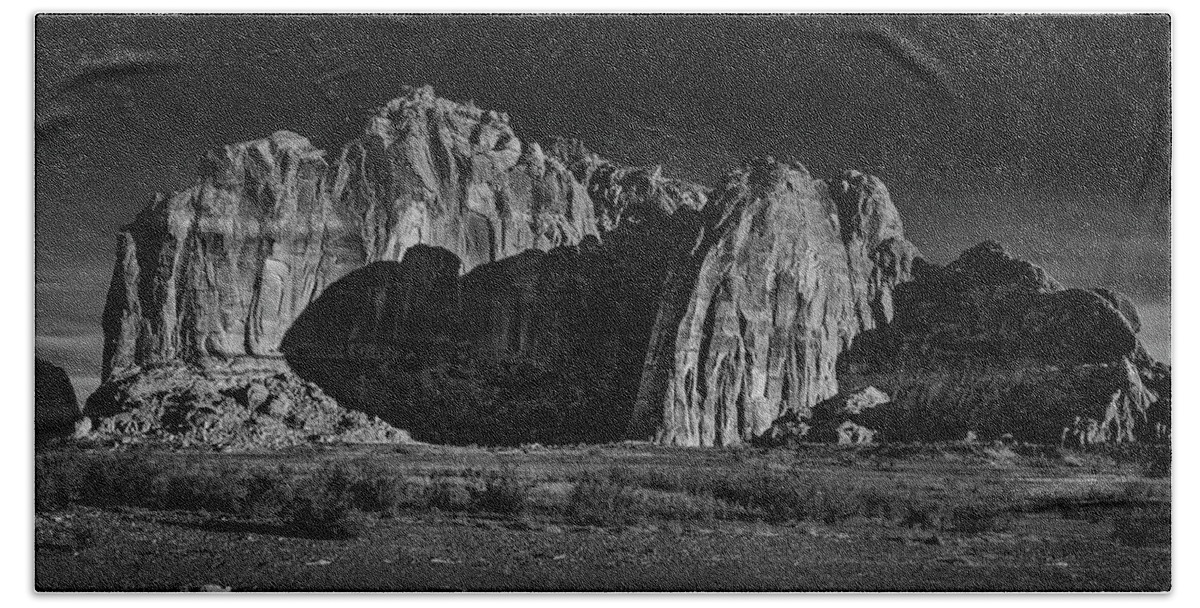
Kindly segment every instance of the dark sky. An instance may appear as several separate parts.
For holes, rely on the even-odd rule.
[[[577,137],[607,157],[629,164],[663,164],[665,173],[710,184],[746,157],[767,154],[801,160],[819,177],[855,167],[883,178],[905,221],[908,236],[931,260],[944,263],[978,241],[993,237],[1072,286],[1111,286],[1133,297],[1145,318],[1144,338],[1155,355],[1170,360],[1170,20],[1163,16],[945,16],[629,17],[42,17],[36,23],[36,273],[37,351],[67,367],[82,394],[94,388],[100,362],[100,319],[115,254],[116,231],[159,193],[187,187],[204,148],[264,136],[280,128],[299,132],[332,153],[359,131],[367,110],[397,95],[404,84],[432,84],[440,96],[509,112],[521,137],[539,141],[557,135]]]

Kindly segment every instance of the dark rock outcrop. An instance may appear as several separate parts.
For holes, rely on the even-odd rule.
[[[856,335],[888,322],[893,312],[893,286],[907,279],[917,250],[904,239],[902,221],[879,179],[852,171],[830,180],[816,180],[798,163],[780,163],[768,158],[729,174],[705,210],[702,236],[689,257],[676,267],[660,310],[642,378],[636,413],[629,431],[632,436],[656,435],[660,442],[677,445],[727,445],[749,440],[763,433],[777,418],[789,411],[804,413],[839,390],[834,364]]]
[[[45,360],[35,357],[34,409],[35,417],[35,434],[40,438],[47,437],[70,436],[75,430],[76,425],[83,417],[75,392],[69,377],[63,369]]]
[[[1136,334],[1139,324],[1135,308],[1127,298],[1109,290],[1065,289],[1038,266],[1011,257],[995,242],[986,242],[969,250],[945,268],[921,261],[914,265],[914,280],[895,289],[895,315],[891,323],[860,335],[838,361],[838,379],[844,391],[875,385],[892,396],[891,403],[872,409],[870,420],[861,422],[890,441],[960,440],[970,434],[984,441],[1010,435],[1018,441],[1079,444],[1163,440],[1169,432],[1170,370],[1147,354]]]

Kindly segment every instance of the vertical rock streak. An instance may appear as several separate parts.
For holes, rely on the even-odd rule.
[[[186,364],[212,370],[281,369],[280,343],[294,320],[329,285],[350,271],[376,261],[400,261],[408,249],[419,244],[442,247],[460,256],[463,271],[531,249],[549,250],[597,234],[590,197],[560,160],[546,156],[536,144],[525,148],[508,125],[508,116],[438,99],[428,87],[414,90],[378,110],[361,137],[347,145],[332,168],[306,138],[283,130],[265,139],[227,146],[202,158],[199,178],[191,188],[157,200],[123,230],[104,319],[106,342],[102,374],[105,381],[160,364]]]
[[[644,433],[655,409],[662,412],[655,435],[660,442],[679,445],[726,445],[756,437],[785,411],[807,411],[816,403],[837,393],[836,359],[857,333],[889,321],[892,287],[907,279],[916,248],[903,240],[902,224],[884,186],[874,178],[850,171],[829,182],[814,180],[802,166],[765,159],[727,176],[719,197],[706,209],[708,222],[692,257],[675,273],[658,314],[630,434]]]

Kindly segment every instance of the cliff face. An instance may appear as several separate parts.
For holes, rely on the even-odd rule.
[[[1085,443],[1165,437],[1169,425],[1170,369],[1150,359],[1136,337],[1140,322],[1131,301],[1109,290],[1064,289],[1037,266],[1013,259],[993,244],[978,246],[944,269],[925,262],[905,238],[899,214],[880,180],[851,170],[821,181],[798,164],[761,159],[729,174],[715,190],[663,176],[659,167],[622,168],[569,141],[524,145],[503,115],[436,98],[424,87],[382,106],[333,162],[301,136],[285,131],[209,153],[192,188],[157,199],[123,230],[105,314],[104,384],[87,402],[100,436],[161,438],[227,446],[282,445],[307,439],[405,441],[401,426],[421,440],[456,443],[566,443],[650,438],[680,446],[729,445],[768,435],[777,439],[816,424],[826,434],[901,440],[1001,436]],[[890,398],[856,413],[848,428],[838,407],[817,408],[838,420],[812,421],[814,406],[871,387]]]
[[[970,433],[983,440],[1008,435],[1029,442],[1078,444],[1164,440],[1169,434],[1170,369],[1148,356],[1137,335],[1139,324],[1133,303],[1111,290],[1065,289],[1038,266],[1011,257],[997,244],[989,241],[971,249],[945,268],[919,261],[914,270],[914,280],[895,289],[895,316],[891,324],[861,335],[837,363],[841,388],[850,391],[874,385],[893,398],[854,422],[882,431],[883,439],[900,441],[962,439]]]
[[[104,384],[89,401],[89,412],[105,417],[173,400],[183,373],[211,389],[201,394],[231,393],[254,378],[283,374],[282,384],[315,381],[344,404],[404,424],[440,419],[438,414],[413,416],[414,403],[427,396],[421,385],[413,390],[409,372],[444,369],[452,351],[474,360],[515,359],[564,379],[571,370],[616,366],[626,378],[624,393],[634,393],[667,259],[693,240],[696,222],[671,220],[681,208],[692,219],[707,200],[704,188],[661,177],[661,170],[617,167],[570,141],[554,141],[550,154],[515,137],[505,115],[439,99],[423,87],[377,109],[359,138],[346,145],[334,164],[302,136],[281,131],[266,139],[228,146],[205,156],[193,187],[158,199],[123,230],[105,317]],[[161,395],[149,390],[145,377],[164,377]],[[619,328],[598,322],[600,318],[627,319]],[[554,381],[565,392],[580,387],[578,382]],[[186,370],[159,375],[157,369]],[[529,398],[550,398],[534,390]],[[621,418],[609,428],[624,429]]]
[[[907,279],[917,250],[904,239],[902,223],[881,181],[852,171],[826,181],[814,179],[802,166],[765,159],[729,175],[706,209],[702,235],[690,256],[676,267],[656,322],[630,434],[643,437],[653,431],[660,442],[678,445],[726,445],[748,440],[764,432],[776,418],[788,411],[805,411],[839,390],[834,364],[856,335],[891,319],[893,286]]]
[[[662,177],[658,168],[619,168],[598,158],[575,144],[560,141],[553,149],[583,187],[601,220],[600,237],[543,251],[534,249],[478,266],[459,278],[455,253],[441,247],[410,247],[401,263],[376,263],[351,273],[328,289],[296,322],[283,344],[290,363],[301,375],[325,387],[341,404],[372,413],[411,431],[417,439],[457,443],[490,443],[608,441],[623,438],[669,262],[688,250],[696,237],[707,192],[698,186]]]
[[[360,263],[384,260],[399,261],[407,248],[419,243],[444,248],[459,256],[465,270],[530,249],[545,250],[578,242],[586,235],[597,233],[591,203],[582,185],[559,160],[546,155],[538,144],[524,145],[509,126],[507,115],[437,98],[427,86],[386,104],[370,119],[363,135],[346,146],[337,165],[331,196],[353,231],[354,241],[365,256]]]
[[[421,244],[441,249],[453,285],[459,273],[523,251],[567,246],[598,232],[586,188],[560,160],[545,155],[536,144],[527,147],[514,135],[504,115],[438,99],[429,88],[412,89],[375,112],[360,137],[346,145],[335,164],[303,137],[283,130],[265,139],[231,145],[204,156],[196,183],[186,190],[158,198],[122,231],[104,319],[105,343],[102,387],[89,399],[88,412],[105,418],[132,411],[157,412],[194,384],[201,395],[234,394],[260,378],[278,378],[270,383],[310,401],[313,426],[322,426],[329,399],[292,372],[281,347],[289,328],[328,288],[353,271],[376,264],[400,265],[407,251]],[[343,342],[363,347],[403,340],[393,329],[421,319],[405,320],[407,299],[380,302],[362,310],[355,333]],[[340,341],[323,336],[307,341],[329,346]],[[155,428],[137,432],[155,436]]]
[[[464,270],[529,249],[546,249],[574,243],[596,232],[591,203],[584,188],[560,161],[546,157],[535,144],[526,149],[501,115],[435,98],[431,90],[423,87],[378,109],[361,137],[346,146],[337,163],[330,167],[325,154],[295,133],[279,132],[266,139],[232,145],[204,157],[195,186],[157,200],[123,231],[105,315],[106,345],[103,374],[105,380],[146,367],[182,363],[209,370],[282,369],[280,344],[291,323],[326,287],[350,271],[376,261],[400,261],[407,249],[417,244],[437,245],[458,255]]]

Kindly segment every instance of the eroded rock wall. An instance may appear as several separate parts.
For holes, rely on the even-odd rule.
[[[892,313],[892,287],[907,279],[917,250],[904,239],[902,222],[881,181],[853,171],[830,180],[815,180],[803,166],[766,158],[728,175],[705,210],[702,234],[690,256],[675,267],[655,325],[653,341],[645,363],[631,436],[654,434],[659,442],[677,445],[730,445],[761,435],[784,411],[805,411],[838,391],[836,359],[856,335],[888,321]]]
[[[506,115],[440,99],[427,87],[411,90],[377,110],[359,138],[347,144],[334,162],[300,135],[283,130],[263,139],[231,145],[204,155],[194,186],[168,196],[160,196],[119,234],[118,254],[104,316],[105,346],[102,377],[106,385],[160,368],[186,368],[206,378],[290,372],[281,345],[298,317],[330,286],[352,272],[375,263],[401,263],[407,251],[421,244],[451,253],[454,275],[524,251],[568,246],[598,232],[586,186],[558,159],[545,155],[537,144],[525,146],[509,127]],[[377,345],[404,338],[392,331],[401,324],[390,317],[366,321],[348,343]],[[89,411],[108,412],[145,406],[159,397],[115,403],[132,393],[104,386],[89,402]]]
[[[414,90],[377,110],[361,137],[347,145],[334,165],[304,137],[282,130],[265,139],[232,145],[204,156],[197,183],[187,190],[159,198],[122,232],[105,318],[106,345],[103,375],[105,379],[148,366],[181,363],[208,369],[280,369],[280,344],[291,323],[329,285],[350,271],[376,261],[399,262],[407,249],[419,243],[443,248],[457,255],[464,270],[531,249],[545,249],[572,244],[597,231],[586,188],[557,159],[547,157],[536,144],[526,148],[513,133],[505,116],[437,98],[428,87]]]

